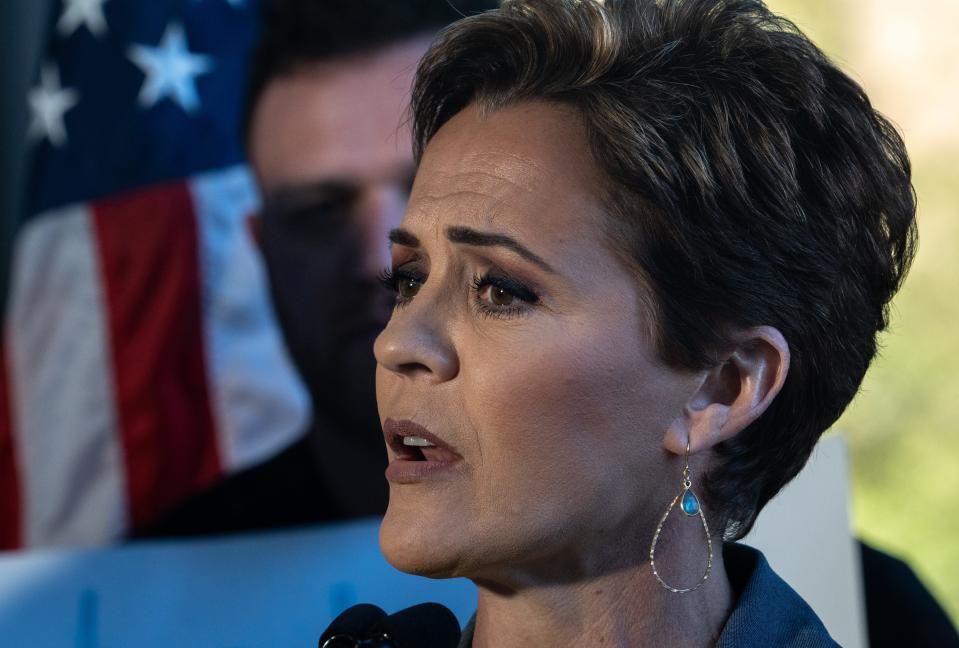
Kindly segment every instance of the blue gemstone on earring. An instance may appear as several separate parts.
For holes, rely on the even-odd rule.
[[[700,510],[700,504],[696,496],[691,489],[686,489],[684,492],[681,503],[681,507],[684,513],[688,516],[694,516],[698,514]]]

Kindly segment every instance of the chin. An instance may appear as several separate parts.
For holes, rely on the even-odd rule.
[[[379,537],[380,548],[387,561],[398,570],[406,573],[433,578],[453,578],[462,576],[463,551],[459,550],[456,536],[449,532],[448,526],[433,522],[429,516],[415,515],[408,511],[400,512],[392,500],[380,526]]]

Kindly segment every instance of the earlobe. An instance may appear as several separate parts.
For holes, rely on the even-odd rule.
[[[688,401],[682,413],[669,427],[664,438],[664,448],[675,454],[684,454],[688,439],[690,452],[694,454],[735,436],[758,418],[769,406],[782,387],[788,372],[790,356],[788,344],[777,329],[766,325],[742,331],[737,337],[735,347],[721,365],[703,372],[700,384]]]

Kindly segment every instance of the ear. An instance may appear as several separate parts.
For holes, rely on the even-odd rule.
[[[246,216],[245,220],[245,224],[252,239],[258,248],[262,248],[261,239],[262,216],[257,213],[251,213]]]
[[[703,372],[700,385],[687,402],[682,413],[667,429],[664,439],[664,448],[680,456],[685,453],[688,439],[690,454],[711,448],[720,442],[733,437],[757,419],[769,406],[782,387],[789,369],[790,355],[788,343],[778,330],[768,325],[742,330],[735,338],[735,347],[721,364]]]

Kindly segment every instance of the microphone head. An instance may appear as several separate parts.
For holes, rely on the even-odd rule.
[[[342,648],[355,645],[356,641],[365,638],[373,626],[387,617],[386,613],[379,607],[369,604],[358,604],[347,609],[335,618],[321,636],[318,643],[318,648]]]
[[[372,630],[373,634],[384,633],[391,637],[396,648],[456,648],[460,640],[461,632],[459,622],[453,613],[444,606],[437,603],[423,603],[400,611],[379,621]]]

